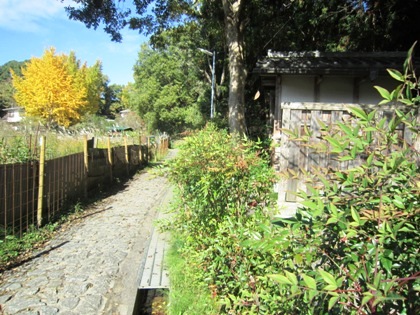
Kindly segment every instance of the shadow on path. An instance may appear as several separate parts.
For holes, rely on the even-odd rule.
[[[23,258],[7,265],[7,268],[3,269],[0,269],[1,274],[3,271],[13,269],[18,267],[37,258],[44,256],[68,243],[69,243],[69,241],[65,241],[57,245],[52,246],[48,248],[45,248],[36,254],[34,256],[31,252],[28,257],[21,257]]]

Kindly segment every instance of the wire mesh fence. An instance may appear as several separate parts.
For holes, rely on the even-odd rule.
[[[126,178],[155,158],[155,154],[164,155],[169,148],[169,137],[163,136],[129,138],[128,136],[95,138],[79,137],[78,141],[81,143],[79,152],[58,157],[51,158],[50,152],[56,150],[52,147],[57,143],[45,137],[43,141],[45,145],[44,151],[39,148],[40,141],[36,141],[37,145],[32,147],[29,160],[18,163],[7,163],[0,164],[0,239],[6,239],[8,235],[20,236],[32,226],[39,226],[53,221],[65,211],[67,205],[82,200],[100,187],[107,187],[118,179]]]

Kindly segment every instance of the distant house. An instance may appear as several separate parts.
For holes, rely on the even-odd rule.
[[[9,123],[19,123],[23,118],[24,109],[21,107],[13,107],[9,108],[6,108],[2,110],[6,113],[2,118],[3,120]]]
[[[123,110],[119,112],[119,113],[122,119],[123,118],[124,118],[131,114],[133,112],[129,109],[125,109],[127,110]]]
[[[284,129],[296,130],[300,133],[311,131],[315,140],[320,134],[319,120],[327,124],[345,119],[349,116],[348,107],[353,106],[359,106],[367,108],[376,108],[381,98],[374,86],[378,85],[392,91],[399,83],[391,78],[386,69],[390,68],[402,70],[407,53],[393,52],[361,53],[324,53],[316,51],[312,52],[273,52],[269,51],[267,56],[258,62],[253,72],[259,78],[261,93],[270,110],[269,123],[272,128],[272,139],[277,144],[273,157],[273,164],[276,171],[281,172],[291,169],[295,171],[301,169],[310,170],[313,165],[324,166],[334,163],[329,157],[320,156],[303,147],[289,141]],[[289,180],[279,183],[278,187],[279,197],[279,204],[287,207],[296,200],[295,191],[305,186],[298,180]],[[384,108],[384,115],[390,115],[393,109],[389,107],[388,112]],[[400,130],[401,134],[405,136],[405,130]],[[420,60],[416,60],[418,67]]]

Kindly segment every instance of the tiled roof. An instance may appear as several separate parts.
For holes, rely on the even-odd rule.
[[[390,68],[402,70],[404,62],[407,56],[406,52],[384,52],[364,53],[360,52],[356,53],[328,53],[315,51],[311,52],[275,52],[269,51],[268,56],[258,62],[253,72],[260,74],[311,74],[320,75],[324,74],[341,75],[356,75],[385,74],[387,68]],[[415,63],[420,66],[418,58]]]

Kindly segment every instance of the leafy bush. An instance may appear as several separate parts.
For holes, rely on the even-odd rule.
[[[303,200],[295,219],[283,219],[278,221],[281,237],[276,237],[268,243],[263,241],[257,246],[267,246],[282,253],[282,268],[270,277],[278,283],[281,293],[281,300],[299,310],[301,314],[420,314],[420,271],[419,267],[420,229],[420,198],[419,153],[415,149],[414,143],[418,137],[419,82],[410,70],[411,50],[403,74],[395,70],[389,70],[390,75],[402,83],[393,92],[377,88],[385,99],[383,103],[397,101],[408,106],[396,110],[391,120],[378,117],[376,110],[368,113],[359,108],[352,108],[353,120],[332,126],[324,126],[324,149],[329,148],[328,153],[336,154],[339,161],[349,161],[361,158],[362,162],[350,169],[323,169],[313,170],[307,191],[298,193]],[[402,139],[398,129],[402,124],[414,134],[413,139]]]
[[[190,232],[197,236],[204,234],[211,235],[217,228],[218,224],[228,217],[247,218],[249,214],[265,208],[269,203],[268,197],[272,190],[275,178],[273,172],[264,158],[264,151],[260,144],[243,141],[233,138],[225,131],[217,131],[213,125],[209,125],[194,136],[188,137],[180,148],[180,153],[171,165],[171,179],[178,185],[185,207],[180,214]]]
[[[31,152],[31,151],[23,137],[19,137],[10,138],[8,142],[4,138],[0,140],[0,164],[17,163],[22,163],[27,162],[35,158]]]
[[[171,222],[171,226],[181,238],[183,245],[178,247],[177,252],[185,261],[188,268],[187,275],[193,270],[197,283],[202,283],[217,304],[217,309],[209,307],[207,314],[253,314],[257,313],[276,314],[282,306],[278,302],[280,294],[277,286],[263,275],[268,271],[275,272],[281,254],[271,250],[267,251],[264,247],[253,248],[245,243],[250,239],[265,237],[271,239],[273,229],[265,228],[270,222],[270,214],[274,200],[272,193],[275,177],[261,144],[235,138],[231,136],[225,131],[219,131],[212,124],[203,130],[185,140],[176,159],[171,164],[171,179],[179,187],[179,203],[176,208],[175,220]]]
[[[414,144],[418,136],[419,83],[410,70],[410,56],[405,65],[405,74],[389,69],[390,75],[402,83],[394,92],[377,87],[386,102],[397,101],[408,106],[396,111],[391,120],[378,116],[376,111],[367,112],[359,108],[351,108],[354,119],[347,122],[323,127],[323,139],[314,149],[318,148],[342,161],[361,160],[352,169],[317,169],[308,175],[308,192],[299,192],[303,201],[295,219],[277,219],[274,225],[270,222],[270,192],[275,177],[269,167],[257,153],[262,151],[258,145],[232,138],[226,133],[211,126],[186,140],[177,159],[172,165],[171,178],[179,187],[179,202],[175,219],[171,223],[174,230],[181,235],[182,245],[176,250],[185,260],[187,271],[195,270],[195,281],[206,284],[218,306],[207,314],[420,314],[419,252],[420,234],[419,210],[420,198],[419,154]],[[413,139],[402,139],[399,125],[414,133]]]

